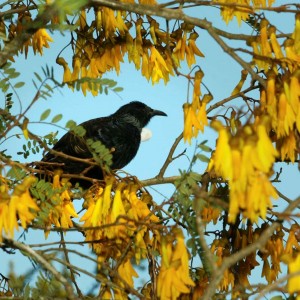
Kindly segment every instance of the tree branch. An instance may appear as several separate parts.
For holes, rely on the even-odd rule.
[[[39,264],[45,269],[51,273],[65,288],[68,296],[67,299],[74,300],[80,299],[75,295],[72,287],[66,278],[59,272],[43,257],[35,251],[30,247],[29,246],[19,242],[12,239],[5,238],[3,242],[13,248],[18,249],[24,253]]]

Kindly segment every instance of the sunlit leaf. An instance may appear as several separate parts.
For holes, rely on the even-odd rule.
[[[42,113],[40,117],[40,121],[42,121],[46,119],[50,114],[51,113],[51,109],[48,109],[46,110]]]
[[[54,116],[52,120],[51,121],[52,123],[56,123],[60,121],[62,119],[63,115],[61,114],[57,114],[59,115]]]

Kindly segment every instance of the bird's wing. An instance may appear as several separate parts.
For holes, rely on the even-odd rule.
[[[87,138],[92,138],[95,140],[99,140],[112,152],[113,156],[113,163],[111,167],[113,169],[118,169],[122,168],[126,165],[133,159],[137,152],[140,142],[140,130],[131,124],[125,123],[116,118],[112,117],[106,117],[86,122],[85,126]]]
[[[72,132],[68,132],[54,145],[53,150],[72,156],[74,156],[80,158],[88,158],[92,157],[92,155],[89,150],[86,144],[86,142],[84,138],[77,136]],[[59,160],[57,155],[53,154],[49,152],[44,156],[43,160],[48,162],[55,161]]]

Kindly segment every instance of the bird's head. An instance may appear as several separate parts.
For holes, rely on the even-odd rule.
[[[141,131],[143,127],[147,125],[151,118],[155,116],[167,116],[167,114],[159,110],[156,110],[151,108],[145,104],[141,102],[137,101],[133,101],[123,106],[114,114],[118,119],[127,123],[129,123],[137,127],[138,127]]]

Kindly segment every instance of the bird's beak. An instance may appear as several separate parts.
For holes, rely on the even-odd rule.
[[[167,116],[167,114],[162,111],[158,110],[153,110],[152,112],[152,116]]]

